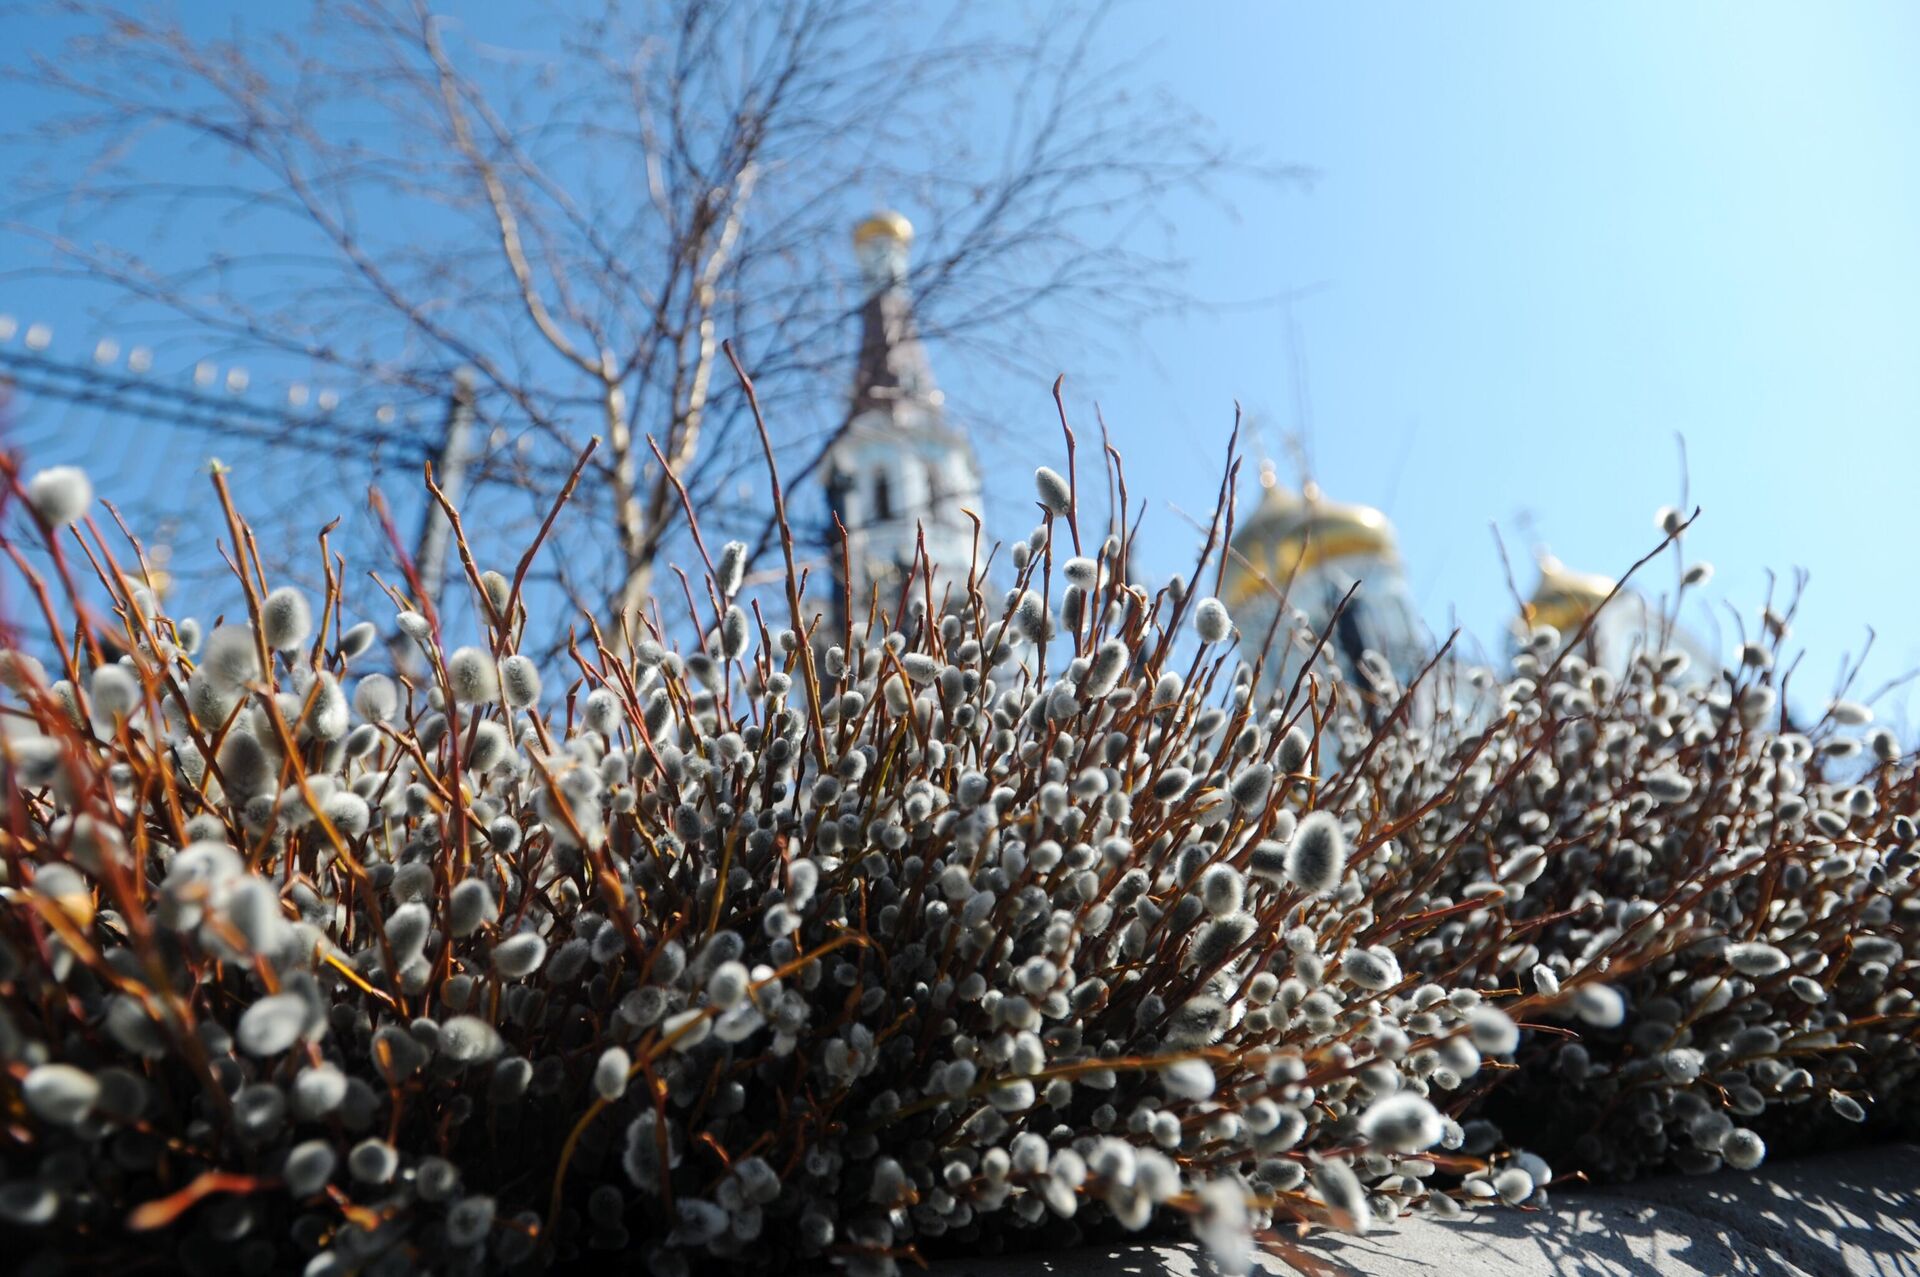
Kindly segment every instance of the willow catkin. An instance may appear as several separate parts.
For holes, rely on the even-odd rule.
[[[740,1004],[747,994],[750,977],[746,967],[735,959],[717,965],[708,981],[708,997],[711,1004],[723,1010],[728,1010]]]
[[[1243,877],[1238,870],[1227,864],[1215,864],[1207,868],[1199,877],[1198,892],[1209,913],[1217,917],[1239,911],[1244,899],[1245,886]]]
[[[1600,983],[1584,983],[1577,987],[1572,993],[1572,1007],[1579,1019],[1595,1028],[1617,1028],[1625,1020],[1626,1002],[1621,993],[1611,985]]]
[[[243,1050],[254,1056],[276,1055],[289,1049],[300,1037],[307,1023],[310,1012],[304,998],[294,992],[265,996],[254,1003],[240,1016],[235,1037]]]
[[[142,693],[138,679],[124,666],[116,664],[102,666],[94,671],[89,688],[95,718],[107,725],[118,719],[130,718],[141,703]]]
[[[225,691],[236,692],[261,675],[258,651],[252,631],[237,625],[223,625],[215,628],[207,638],[199,670],[215,686]]]
[[[1790,961],[1788,955],[1772,945],[1761,942],[1743,942],[1729,946],[1726,954],[1728,962],[1737,971],[1746,976],[1757,978],[1773,975],[1788,968]]]
[[[494,1026],[472,1015],[457,1015],[441,1023],[438,1038],[438,1052],[459,1064],[472,1064],[493,1059],[505,1048],[500,1034]]]
[[[1371,1224],[1371,1213],[1363,1187],[1351,1167],[1342,1162],[1329,1160],[1316,1165],[1311,1173],[1311,1180],[1334,1225],[1344,1231],[1363,1235],[1368,1232]]]
[[[502,941],[493,951],[492,959],[495,970],[508,979],[524,978],[539,969],[546,956],[547,944],[541,936],[530,932],[522,932]]]
[[[480,581],[487,605],[493,617],[500,620],[509,620],[508,608],[512,598],[512,584],[509,578],[497,570],[488,570],[481,574]]]
[[[750,637],[749,621],[744,610],[736,605],[728,607],[720,623],[717,647],[722,658],[729,661],[737,660],[746,650]]]
[[[399,1156],[393,1146],[377,1138],[368,1138],[355,1145],[349,1152],[348,1169],[354,1179],[373,1185],[385,1184],[392,1180],[399,1167]]]
[[[1281,774],[1298,774],[1310,755],[1311,740],[1303,728],[1296,724],[1288,729],[1276,753],[1276,765]]]
[[[93,1075],[76,1066],[58,1062],[38,1065],[27,1072],[20,1084],[20,1098],[33,1115],[55,1126],[76,1126],[89,1115],[100,1098],[101,1085]]]
[[[300,721],[306,737],[326,741],[338,740],[345,736],[351,724],[350,704],[331,671],[322,671],[316,676]]]
[[[1840,726],[1851,727],[1864,726],[1872,722],[1873,712],[1870,707],[1858,702],[1846,700],[1836,700],[1829,705],[1827,712],[1832,721]]]
[[[399,704],[398,688],[392,679],[383,674],[372,674],[361,678],[355,688],[352,700],[353,710],[370,723],[378,724],[390,721],[398,710]]]
[[[1391,953],[1377,946],[1369,948],[1354,948],[1341,952],[1338,965],[1342,974],[1356,986],[1366,991],[1383,991],[1400,982],[1403,977],[1398,964]]]
[[[1215,916],[1201,927],[1189,952],[1189,964],[1205,971],[1216,967],[1252,938],[1257,926],[1256,918],[1242,911]]]
[[[328,820],[338,832],[347,837],[357,837],[366,833],[371,826],[371,809],[366,799],[355,793],[345,792],[332,795],[324,801],[323,810]]]
[[[603,1101],[611,1102],[619,1100],[626,1090],[631,1062],[629,1054],[622,1047],[612,1046],[602,1052],[595,1065],[592,1076],[592,1085],[595,1092]]]
[[[1224,604],[1216,598],[1205,598],[1196,605],[1194,613],[1195,630],[1203,643],[1212,644],[1225,640],[1232,633],[1232,623],[1230,615]]]
[[[282,586],[270,592],[261,604],[260,615],[261,632],[269,648],[279,652],[292,652],[303,644],[312,631],[312,613],[305,595],[294,586]]]
[[[455,701],[466,704],[480,704],[494,701],[499,695],[498,672],[491,655],[478,648],[469,646],[458,648],[446,658],[446,673]]]
[[[1046,638],[1051,627],[1045,600],[1035,591],[1024,591],[1019,595],[1012,610],[1012,624],[1019,634],[1027,639],[1037,641]]]
[[[364,621],[354,625],[342,633],[337,651],[343,659],[350,660],[364,653],[372,647],[378,636],[378,629],[371,621]]]
[[[470,935],[498,916],[498,906],[488,885],[479,879],[466,879],[456,884],[450,893],[449,906],[449,927],[454,935],[462,937]]]
[[[509,706],[518,709],[526,709],[537,705],[541,695],[542,685],[538,666],[524,654],[515,653],[502,658],[499,667],[503,695]]]
[[[1753,1170],[1762,1163],[1766,1154],[1766,1144],[1758,1134],[1747,1128],[1737,1128],[1720,1141],[1719,1151],[1728,1166],[1737,1170]]]
[[[1294,885],[1311,894],[1322,895],[1329,893],[1337,887],[1344,870],[1346,853],[1344,836],[1338,818],[1326,811],[1314,811],[1301,819],[1288,847],[1285,860],[1285,875]]]
[[[1234,776],[1229,783],[1228,792],[1235,805],[1244,810],[1257,809],[1265,804],[1273,788],[1274,770],[1270,764],[1257,763],[1247,767]]]
[[[1049,467],[1041,466],[1036,469],[1034,479],[1040,504],[1050,513],[1056,516],[1064,516],[1070,511],[1072,503],[1071,486],[1066,479]]]
[[[336,1167],[336,1155],[331,1145],[324,1139],[312,1139],[295,1146],[288,1152],[281,1174],[290,1192],[297,1198],[305,1198],[318,1193],[330,1182]]]
[[[432,917],[425,904],[419,901],[412,901],[397,908],[388,917],[385,929],[387,941],[397,960],[403,963],[421,953],[428,938],[432,923]]]
[[[722,548],[715,570],[715,583],[717,591],[722,599],[729,599],[739,592],[744,579],[748,551],[748,547],[741,541],[729,541]]]
[[[589,693],[583,705],[583,717],[587,726],[602,736],[611,737],[617,730],[623,716],[619,698],[609,688],[601,687]]]
[[[1422,1152],[1439,1144],[1445,1135],[1445,1122],[1433,1104],[1423,1097],[1402,1091],[1375,1101],[1361,1114],[1358,1124],[1360,1133],[1368,1142],[1398,1153]]]
[[[82,519],[92,503],[94,494],[90,480],[84,470],[73,466],[55,466],[38,471],[26,482],[27,503],[44,522],[53,527],[62,527]]]
[[[243,799],[262,793],[275,782],[277,767],[257,738],[243,728],[235,727],[227,732],[216,754],[216,767],[226,793],[234,798]]]
[[[483,720],[474,725],[465,763],[474,772],[482,774],[490,772],[511,756],[513,749],[512,737],[505,726],[495,721]]]

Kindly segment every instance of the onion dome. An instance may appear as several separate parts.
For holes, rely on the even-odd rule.
[[[1586,622],[1615,591],[1617,583],[1609,577],[1572,571],[1551,555],[1542,555],[1539,562],[1540,580],[1522,613],[1529,626],[1551,625],[1564,633],[1570,633]]]
[[[1324,497],[1317,485],[1309,481],[1297,496],[1279,483],[1270,462],[1262,466],[1263,498],[1252,516],[1234,535],[1224,594],[1230,604],[1252,597],[1270,584],[1284,591],[1294,578],[1323,564],[1345,559],[1398,560],[1392,524],[1381,511],[1364,505],[1335,502]]]
[[[119,575],[123,590],[148,589],[157,598],[164,598],[170,589],[173,579],[167,568],[172,556],[171,546],[163,544],[148,547],[144,571],[137,565],[130,569],[122,570]]]
[[[914,231],[910,221],[897,211],[885,210],[860,221],[853,230],[854,243],[859,246],[878,240],[890,240],[906,243],[912,240]]]

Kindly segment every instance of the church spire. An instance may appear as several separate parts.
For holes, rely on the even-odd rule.
[[[858,223],[852,235],[866,293],[847,427],[831,448],[824,467],[830,518],[847,529],[845,562],[835,553],[837,603],[849,597],[857,615],[865,612],[869,598],[877,594],[884,611],[900,606],[900,591],[922,545],[933,568],[932,592],[936,600],[955,586],[964,591],[973,552],[973,526],[967,512],[982,510],[979,468],[966,435],[946,424],[944,402],[916,328],[906,277],[913,228],[899,212],[883,212]]]
[[[937,417],[942,397],[937,387],[914,320],[911,299],[905,285],[913,229],[908,219],[896,212],[882,212],[864,220],[855,227],[853,238],[867,295],[862,311],[862,335],[853,396],[854,413],[877,410],[901,417],[893,409],[905,400]]]

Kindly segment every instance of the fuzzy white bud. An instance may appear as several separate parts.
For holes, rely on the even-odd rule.
[[[1776,947],[1760,942],[1745,942],[1729,945],[1726,955],[1729,963],[1741,974],[1751,977],[1758,978],[1776,974],[1791,965],[1788,956]]]
[[[1618,1028],[1625,1018],[1626,1002],[1620,992],[1612,986],[1598,983],[1587,983],[1577,987],[1572,994],[1572,1007],[1578,1018],[1590,1026],[1601,1028]]]
[[[722,599],[730,598],[739,591],[743,582],[747,559],[748,547],[740,541],[729,541],[723,547],[715,569],[715,585]]]
[[[449,896],[449,924],[453,935],[463,937],[469,935],[497,916],[498,906],[488,885],[479,879],[466,879],[455,885]]]
[[[1364,1235],[1369,1229],[1372,1218],[1365,1191],[1353,1170],[1345,1164],[1337,1161],[1327,1161],[1316,1166],[1312,1173],[1312,1181],[1335,1226],[1346,1232]]]
[[[371,622],[361,622],[347,629],[341,636],[337,651],[342,658],[349,660],[362,654],[370,648],[378,636],[377,627]]]
[[[592,1077],[593,1089],[600,1098],[609,1102],[618,1101],[626,1090],[631,1062],[629,1054],[622,1048],[615,1046],[606,1049],[597,1060]]]
[[[720,655],[728,661],[736,660],[746,652],[750,635],[748,618],[744,610],[736,605],[727,607],[719,628],[717,647]]]
[[[100,1097],[102,1087],[95,1077],[80,1068],[62,1063],[50,1063],[37,1066],[27,1073],[21,1084],[21,1098],[33,1115],[51,1124],[65,1126],[76,1126],[89,1115]]]
[[[1297,887],[1312,894],[1326,894],[1337,888],[1344,869],[1346,856],[1345,839],[1337,817],[1326,811],[1314,811],[1301,820],[1287,851],[1285,865],[1286,877]]]
[[[1214,864],[1201,874],[1199,882],[1199,894],[1209,913],[1217,917],[1236,912],[1240,909],[1244,895],[1244,881],[1239,871],[1227,864]]]
[[[236,1038],[241,1048],[249,1054],[260,1057],[278,1054],[290,1048],[300,1037],[308,1022],[309,1008],[304,998],[294,992],[267,996],[252,1004],[241,1016],[237,1025]]]
[[[1400,1092],[1376,1101],[1363,1112],[1359,1120],[1359,1132],[1368,1142],[1398,1153],[1420,1153],[1439,1144],[1445,1134],[1445,1120],[1427,1099],[1409,1092]]]
[[[1226,607],[1219,599],[1210,597],[1200,601],[1194,611],[1194,623],[1196,631],[1203,643],[1212,644],[1225,640],[1232,633],[1232,619]]]
[[[1356,986],[1369,991],[1382,991],[1400,982],[1403,977],[1397,962],[1391,953],[1383,948],[1377,946],[1367,949],[1356,948],[1346,950],[1340,955],[1339,966],[1342,973]]]
[[[1057,516],[1065,516],[1072,506],[1071,486],[1066,479],[1049,467],[1041,466],[1035,470],[1034,480],[1040,504],[1050,513]]]
[[[214,629],[207,639],[204,653],[199,668],[213,686],[224,691],[236,691],[260,676],[258,649],[251,631],[240,626],[224,625]]]
[[[722,1010],[728,1010],[740,1004],[745,998],[748,990],[750,977],[746,967],[738,961],[726,961],[716,967],[708,981],[708,996],[713,1005]]]
[[[1082,685],[1089,697],[1097,699],[1109,695],[1117,684],[1125,669],[1130,652],[1125,642],[1116,637],[1105,641],[1097,648]]]
[[[447,678],[456,701],[468,704],[487,703],[497,698],[499,689],[497,669],[490,654],[471,646],[459,648],[448,657],[446,663]]]
[[[539,935],[529,932],[522,932],[502,941],[493,951],[492,960],[495,970],[508,979],[523,978],[538,970],[545,958],[547,948],[546,941]]]
[[[90,480],[84,470],[71,466],[54,466],[37,472],[28,481],[26,487],[28,502],[36,514],[51,527],[63,527],[82,518],[92,503],[94,495]]]
[[[392,679],[382,674],[371,674],[361,679],[357,685],[352,699],[354,710],[369,723],[383,723],[389,721],[399,708],[398,688]]]
[[[1228,786],[1229,794],[1236,806],[1244,810],[1256,809],[1263,806],[1271,792],[1274,779],[1274,768],[1267,763],[1255,763],[1233,777]]]
[[[1160,1077],[1162,1087],[1170,1097],[1177,1099],[1202,1100],[1211,1097],[1217,1085],[1215,1075],[1209,1064],[1204,1059],[1186,1059],[1172,1063],[1161,1070]]]
[[[473,1063],[494,1059],[503,1049],[502,1037],[492,1025],[471,1015],[459,1015],[446,1020],[440,1027],[438,1045],[440,1053],[458,1063]]]
[[[261,631],[271,649],[281,652],[290,652],[299,648],[312,631],[312,613],[305,595],[295,587],[284,586],[270,592],[261,605]]]
[[[499,668],[502,688],[508,705],[517,709],[531,708],[539,702],[542,685],[538,666],[528,657],[517,652],[502,659]]]

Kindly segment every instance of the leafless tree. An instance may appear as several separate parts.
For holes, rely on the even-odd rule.
[[[904,203],[921,223],[912,282],[926,332],[949,349],[1019,365],[1036,351],[1035,324],[1093,333],[1183,300],[1177,258],[1152,223],[1159,196],[1258,169],[1218,144],[1206,124],[1102,54],[1100,10],[1031,13],[1016,36],[965,3],[942,15],[888,0],[561,0],[503,29],[413,0],[316,0],[304,28],[203,35],[141,7],[76,0],[59,8],[81,33],[13,70],[57,107],[16,142],[36,153],[11,208],[11,229],[40,243],[33,270],[102,285],[126,315],[343,388],[333,420],[373,421],[374,405],[443,395],[455,368],[472,369],[483,439],[477,483],[506,490],[488,508],[539,511],[590,435],[603,439],[551,559],[552,582],[599,616],[626,616],[655,590],[655,563],[684,527],[678,480],[707,525],[755,539],[765,512],[736,497],[756,455],[740,389],[718,353],[731,337],[778,428],[790,479],[806,473],[838,427],[859,292],[844,238],[850,220],[884,201]],[[468,530],[482,554],[486,543],[490,519]],[[136,218],[149,233],[130,243],[123,230]]]

